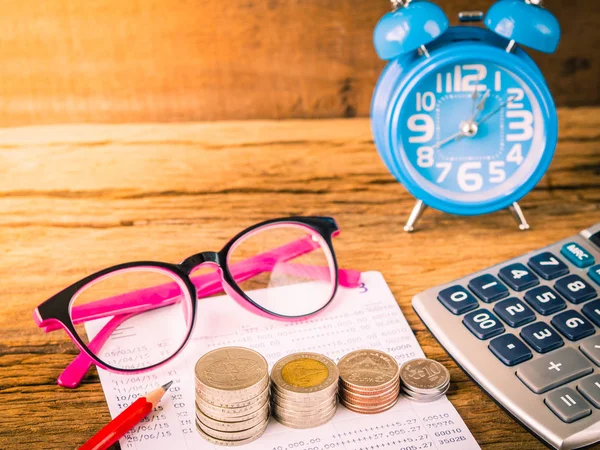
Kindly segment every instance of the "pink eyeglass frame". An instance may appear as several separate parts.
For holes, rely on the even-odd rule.
[[[322,311],[334,298],[338,285],[351,288],[360,285],[360,271],[338,269],[332,241],[340,232],[335,220],[329,217],[291,217],[265,221],[244,230],[233,238],[218,252],[202,252],[189,257],[179,264],[145,261],[125,263],[102,270],[75,283],[39,305],[34,311],[34,320],[46,333],[63,328],[80,350],[79,354],[63,371],[56,381],[61,387],[74,388],[79,385],[92,364],[115,373],[141,373],[163,365],[182,351],[190,340],[196,318],[196,302],[190,299],[197,299],[224,292],[246,309],[262,316],[284,320],[298,320]],[[98,352],[118,326],[136,314],[173,304],[181,300],[182,292],[185,297],[184,310],[188,331],[182,344],[172,355],[163,361],[140,369],[125,369],[113,367],[99,359],[94,352]],[[264,272],[271,271],[274,265],[290,274],[309,274],[316,279],[331,279],[332,288],[329,300],[318,310],[298,316],[284,316],[265,309],[247,296],[237,284]],[[121,271],[130,271],[135,269],[156,271],[172,278],[172,282],[119,295],[72,307],[72,300],[85,288]],[[233,264],[228,265],[228,255],[240,241],[256,233],[269,229],[291,226],[310,231],[307,236],[274,249]],[[75,330],[73,324],[113,316],[94,338],[86,345]],[[310,266],[303,264],[285,263],[320,247],[324,250],[330,266]],[[190,277],[191,273],[204,263],[215,266],[217,270],[211,273]],[[158,291],[161,295],[152,295]]]

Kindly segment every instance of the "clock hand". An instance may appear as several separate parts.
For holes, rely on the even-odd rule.
[[[475,122],[476,117],[484,110],[485,106],[485,104],[490,95],[490,90],[488,89],[483,95],[481,100],[477,106],[476,107],[477,111],[473,113],[473,114],[470,120]]]
[[[506,101],[502,103],[496,108],[478,121],[476,125],[479,125],[485,122],[495,115],[504,107],[509,103],[516,99],[516,96],[510,96]]]
[[[477,100],[479,96],[479,90],[478,92],[479,82],[479,73],[478,75],[477,82],[475,87],[471,96],[472,102],[472,109],[471,120],[474,120],[476,113]]]
[[[433,149],[438,149],[440,148],[446,144],[454,140],[458,140],[465,136],[464,132],[462,130],[458,132],[441,141],[440,141],[431,147]]]

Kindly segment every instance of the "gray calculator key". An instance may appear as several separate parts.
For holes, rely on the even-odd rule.
[[[592,362],[598,366],[600,366],[600,335],[596,335],[581,342],[580,349]]]
[[[591,408],[584,398],[577,392],[573,389],[568,387],[563,387],[549,394],[545,401],[547,406],[564,422],[569,423],[576,421],[591,414]]]
[[[577,350],[571,347],[566,347],[551,352],[544,356],[522,364],[517,370],[517,377],[534,392],[538,394],[542,393],[592,372],[592,367],[588,360]]]
[[[600,408],[600,374],[595,374],[585,378],[579,382],[577,388],[580,393],[591,403],[597,408]]]

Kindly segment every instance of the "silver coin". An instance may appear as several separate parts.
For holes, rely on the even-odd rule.
[[[260,437],[266,429],[266,425],[262,432],[255,435],[249,438],[235,441],[230,441],[213,438],[213,437],[205,433],[199,425],[197,420],[196,422],[196,428],[201,437],[210,442],[217,445],[226,446],[238,446],[247,444],[254,441]],[[267,423],[268,426],[268,420]]]
[[[446,383],[441,386],[431,389],[416,389],[410,386],[403,384],[401,389],[407,392],[426,395],[436,395],[442,392],[446,392],[449,388],[450,384],[449,379]]]
[[[264,357],[254,350],[241,347],[223,347],[204,354],[197,362],[195,366],[195,373],[196,387],[201,392],[216,399],[235,391],[239,396],[250,398],[262,392],[264,386],[253,394],[249,394],[256,386],[262,383],[268,370],[268,365]],[[224,403],[235,403],[235,400],[228,401]]]
[[[239,408],[220,408],[204,402],[200,399],[196,401],[196,407],[203,412],[208,415],[212,417],[218,416],[219,417],[236,417],[248,415],[264,407],[264,405],[268,403],[268,398],[265,398],[262,403],[257,403],[252,405],[246,406]]]
[[[400,376],[401,382],[405,387],[411,391],[425,394],[438,391],[450,382],[450,375],[448,371],[443,365],[436,361],[424,358],[420,358],[411,360],[403,364],[400,370]]]
[[[291,428],[301,429],[314,428],[322,425],[330,421],[335,415],[337,409],[333,409],[329,415],[322,416],[321,420],[317,422],[311,420],[307,421],[299,419],[295,419],[292,421],[288,421],[274,415],[273,416],[278,422],[282,424]]]
[[[238,422],[252,419],[258,415],[264,414],[264,413],[269,407],[269,403],[268,401],[257,409],[249,411],[245,413],[241,413],[237,415],[233,414],[226,414],[222,413],[217,410],[213,410],[207,409],[202,406],[200,406],[196,402],[196,410],[213,419],[218,421],[225,422]]]
[[[299,411],[308,411],[323,410],[333,402],[337,399],[335,395],[329,398],[322,402],[314,404],[292,402],[281,398],[274,394],[271,398],[271,403],[276,405],[282,408],[286,408],[293,409]]]
[[[270,396],[269,389],[267,386],[260,394],[253,398],[244,402],[238,403],[223,404],[223,403],[218,404],[208,401],[202,396],[197,393],[196,398],[198,403],[202,402],[206,406],[211,409],[228,410],[248,408],[251,408],[256,405],[264,403]]]
[[[200,421],[197,421],[197,426],[201,428],[206,434],[216,439],[228,441],[238,441],[250,438],[258,434],[262,434],[267,425],[268,419],[265,419],[264,421],[248,429],[240,431],[234,432],[229,432],[225,431],[215,430],[207,426]]]
[[[338,385],[333,385],[321,391],[313,393],[299,393],[279,387],[272,383],[271,388],[272,395],[277,395],[282,398],[288,400],[300,403],[300,402],[309,403],[317,403],[325,400],[336,394],[338,389]]]
[[[283,420],[292,421],[296,419],[307,420],[313,419],[317,421],[323,416],[328,414],[337,407],[337,401],[330,404],[326,409],[319,411],[309,412],[295,411],[278,407],[275,405],[273,405],[272,410],[273,415],[285,419]]]
[[[207,389],[200,384],[196,378],[196,387],[195,391],[196,395],[202,397],[207,402],[217,405],[221,404],[224,405],[237,404],[246,402],[261,394],[264,390],[268,388],[270,384],[270,379],[267,371],[261,380],[256,384],[241,390],[221,390]]]
[[[411,400],[424,403],[428,402],[432,402],[442,398],[445,396],[445,392],[439,394],[433,395],[422,395],[411,393],[402,392],[403,396]]]
[[[321,406],[317,408],[311,410],[303,409],[300,410],[288,407],[282,407],[273,402],[271,405],[271,411],[275,414],[286,414],[291,416],[308,417],[317,415],[322,414],[327,414],[331,409],[337,405],[337,398],[335,398],[326,404]]]
[[[263,413],[250,418],[243,421],[229,422],[218,421],[207,416],[197,410],[195,418],[207,426],[215,430],[233,432],[245,430],[261,423],[269,417],[271,412],[267,408]]]

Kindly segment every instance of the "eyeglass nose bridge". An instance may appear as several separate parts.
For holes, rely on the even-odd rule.
[[[192,272],[195,268],[204,263],[211,263],[217,266],[221,267],[221,263],[219,253],[210,251],[199,253],[185,259],[179,266],[183,270],[188,274]]]

